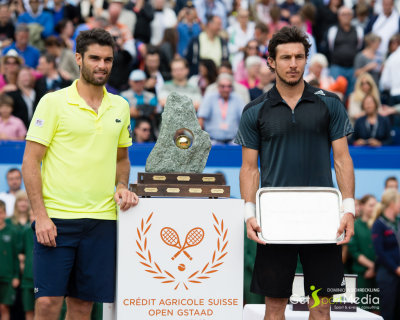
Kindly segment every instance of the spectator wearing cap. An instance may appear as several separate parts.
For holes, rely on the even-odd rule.
[[[14,38],[15,28],[14,24],[11,18],[11,15],[8,4],[4,2],[0,4],[0,48],[6,47],[12,43]]]
[[[42,10],[44,9],[42,0],[29,0],[28,4],[26,4],[26,12],[25,12],[18,16],[17,24],[23,23],[28,25],[35,24],[42,27],[41,35],[43,39],[53,34],[54,32],[54,22],[52,14],[47,11]]]
[[[26,128],[22,120],[12,115],[13,109],[13,102],[12,98],[4,94],[0,94],[0,140],[24,140],[26,133]]]
[[[190,64],[190,75],[196,74],[198,70],[198,64],[200,59],[212,59],[215,63],[217,67],[220,66],[221,62],[224,61],[229,60],[229,52],[227,43],[224,39],[219,36],[222,26],[222,19],[218,16],[210,16],[207,21],[205,29],[197,37],[193,38],[188,47],[188,50],[186,55],[186,59]]]
[[[79,78],[79,68],[75,61],[75,56],[73,52],[62,45],[61,40],[54,36],[51,36],[45,39],[45,47],[47,52],[55,57],[58,68],[61,74],[66,78],[73,80]]]
[[[15,42],[14,42],[3,50],[3,55],[7,55],[7,52],[13,49],[17,52],[19,56],[23,57],[23,59],[26,65],[32,68],[36,68],[40,55],[39,50],[32,46],[28,44],[29,42],[29,27],[25,24],[20,24],[16,26],[15,37]]]
[[[158,98],[161,106],[164,107],[168,96],[170,93],[175,92],[179,94],[187,96],[191,99],[195,109],[197,110],[200,104],[202,98],[200,89],[196,86],[193,86],[188,83],[188,79],[189,71],[188,64],[186,60],[182,58],[175,58],[171,63],[171,68],[172,80],[165,82],[162,88]]]
[[[130,89],[122,92],[121,94],[128,102],[130,107],[131,125],[133,127],[135,127],[134,123],[136,118],[142,117],[146,117],[153,120],[155,115],[158,102],[156,97],[154,93],[145,90],[144,87],[145,87],[146,75],[142,70],[138,69],[132,71],[129,76],[129,83]]]
[[[184,57],[187,52],[187,48],[191,40],[195,37],[199,35],[202,30],[198,19],[196,11],[191,1],[188,1],[183,9],[179,12],[178,17],[179,22],[177,27],[178,35],[178,45],[177,50],[180,56]]]
[[[238,128],[242,112],[244,107],[244,103],[240,97],[233,91],[233,77],[229,74],[220,74],[217,81],[218,91],[206,94],[201,104],[197,114],[200,125],[205,131],[209,133],[211,140],[213,144],[231,144],[236,135]]]
[[[2,57],[1,62],[0,85],[0,92],[13,91],[17,89],[17,77],[20,67],[24,64],[23,60],[14,49],[7,51],[7,54]]]

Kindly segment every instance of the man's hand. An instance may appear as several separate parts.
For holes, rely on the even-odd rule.
[[[124,211],[128,210],[128,209],[137,205],[139,200],[137,195],[134,193],[128,190],[128,188],[123,184],[119,183],[117,186],[116,192],[114,196],[115,202],[119,205],[121,210]]]
[[[375,276],[374,268],[368,268],[364,274],[364,278],[369,279],[374,278]]]
[[[397,266],[396,272],[395,270],[396,275],[400,277],[400,266],[398,268]]]
[[[363,139],[357,139],[359,140],[354,141],[353,145],[356,146],[364,146],[368,143]]]
[[[57,236],[57,229],[55,225],[51,219],[47,215],[42,215],[36,218],[35,227],[37,239],[38,243],[39,243],[45,246],[56,247],[56,243],[55,239]]]
[[[345,213],[342,218],[337,233],[337,237],[339,237],[345,230],[345,239],[337,243],[337,245],[345,244],[349,242],[351,238],[354,234],[354,216],[350,213]]]
[[[247,232],[247,237],[252,240],[260,244],[261,244],[265,245],[266,243],[258,238],[257,233],[257,232],[261,232],[261,229],[259,225],[258,225],[255,217],[251,217],[253,218],[249,218],[246,222]]]
[[[382,143],[378,140],[374,138],[370,138],[369,140],[368,138],[368,143],[369,145],[374,147],[378,147],[382,146]]]
[[[20,280],[18,278],[14,278],[13,280],[12,278],[12,284],[11,282],[13,289],[14,287],[14,289],[18,287],[20,283]]]

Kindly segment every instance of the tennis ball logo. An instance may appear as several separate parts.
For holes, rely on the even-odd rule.
[[[317,290],[314,289],[316,289],[314,285],[310,286],[310,288],[313,292],[311,293],[313,294],[311,294],[314,301],[314,305],[309,308],[311,308],[318,307],[316,306],[320,305],[320,300],[318,296],[318,292],[322,289],[321,288]]]
[[[185,264],[181,264],[183,263],[179,264],[178,269],[180,271],[184,271],[186,269]]]

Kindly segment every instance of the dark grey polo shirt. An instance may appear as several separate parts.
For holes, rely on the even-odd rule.
[[[308,186],[333,187],[330,156],[331,142],[353,133],[353,129],[348,118],[345,108],[338,97],[334,94],[321,89],[312,87],[305,82],[305,88],[302,96],[293,111],[282,98],[275,85],[271,90],[248,104],[243,111],[239,128],[235,142],[245,147],[258,150],[260,159],[261,187]]]

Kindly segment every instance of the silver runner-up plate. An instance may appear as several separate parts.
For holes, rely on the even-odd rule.
[[[258,189],[256,196],[256,215],[257,221],[262,230],[258,235],[260,239],[267,243],[286,244],[335,243],[344,239],[344,233],[337,238],[337,231],[340,224],[342,199],[340,191],[334,188],[322,187],[270,187]]]

